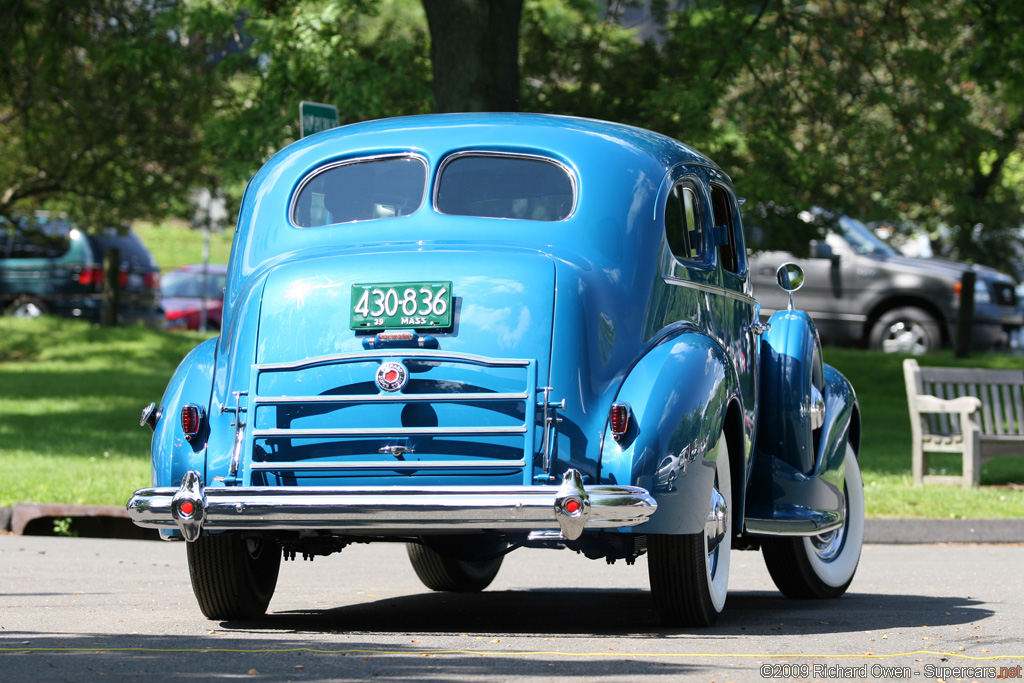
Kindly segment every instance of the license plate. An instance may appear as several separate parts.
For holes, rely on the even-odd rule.
[[[406,282],[393,283],[354,284],[352,291],[352,306],[350,320],[351,330],[377,330],[403,328],[420,328],[443,329],[452,326],[452,282]]]

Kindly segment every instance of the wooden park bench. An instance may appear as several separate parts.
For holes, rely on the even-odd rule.
[[[965,487],[979,486],[981,466],[996,456],[1024,456],[1024,370],[1008,370],[940,367],[920,367],[915,359],[906,359],[903,363],[912,432],[912,470],[915,485],[930,482],[960,483]],[[945,476],[927,475],[928,453],[962,453],[962,476]]]

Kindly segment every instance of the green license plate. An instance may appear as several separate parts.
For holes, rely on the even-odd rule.
[[[406,282],[393,283],[354,284],[352,290],[352,306],[350,320],[351,330],[378,330],[402,328],[421,328],[442,329],[452,327],[452,282]]]

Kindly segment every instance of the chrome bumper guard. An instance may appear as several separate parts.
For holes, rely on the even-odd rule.
[[[412,534],[466,530],[484,530],[520,532],[559,528],[566,539],[576,540],[585,529],[631,527],[644,523],[655,511],[658,505],[645,489],[631,486],[585,486],[577,470],[566,471],[560,486],[429,487],[205,487],[198,472],[187,471],[179,488],[167,487],[141,489],[128,501],[127,510],[134,523],[145,528],[178,529],[187,542],[196,540],[204,530],[326,530],[373,534]]]

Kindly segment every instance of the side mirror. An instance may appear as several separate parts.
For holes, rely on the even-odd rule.
[[[797,291],[803,286],[805,277],[802,268],[796,263],[789,262],[781,265],[777,271],[777,281],[780,288],[789,293],[789,302],[788,309],[793,311],[793,292]]]

